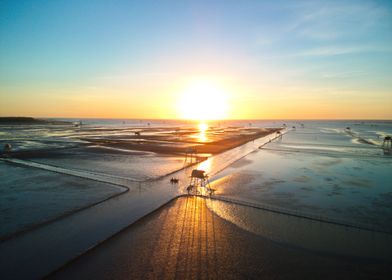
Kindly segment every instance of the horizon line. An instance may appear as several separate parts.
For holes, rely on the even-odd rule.
[[[0,118],[18,118],[27,117],[39,119],[80,119],[103,120],[151,120],[179,121],[202,122],[208,122],[231,121],[275,121],[324,121],[330,120],[337,121],[392,121],[392,119],[378,118],[241,118],[237,119],[233,118],[221,119],[201,120],[193,119],[169,118],[126,118],[128,117],[123,118],[113,117],[115,118],[107,117],[54,117],[38,116],[40,117],[32,116],[1,116],[0,114]]]

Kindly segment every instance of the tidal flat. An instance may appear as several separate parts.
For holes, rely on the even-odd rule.
[[[292,255],[311,252],[299,267],[298,278],[306,274],[305,261],[319,254],[325,256],[335,272],[356,269],[359,263],[365,268],[357,277],[365,278],[372,274],[383,276],[392,256],[385,250],[391,243],[391,229],[390,176],[391,158],[381,148],[383,136],[392,134],[392,123],[387,121],[297,121],[293,122],[275,121],[228,121],[201,127],[196,124],[164,121],[153,123],[125,120],[89,120],[80,127],[67,124],[1,126],[0,144],[12,143],[12,153],[2,158],[0,174],[7,187],[3,187],[2,198],[6,207],[3,217],[14,231],[23,230],[22,234],[0,243],[0,257],[5,275],[36,278],[46,276],[77,256],[83,259],[85,251],[99,244],[112,244],[109,238],[125,228],[133,228],[132,224],[174,198],[185,194],[192,168],[205,170],[215,191],[206,211],[229,226],[224,234],[235,236],[234,232],[242,232],[229,242],[242,242],[247,249],[220,264],[222,273],[230,272],[238,258],[251,258],[251,264],[244,262],[242,266],[249,269],[247,276],[260,275],[260,270],[251,267],[264,261],[249,247],[262,248],[251,240],[259,239],[286,249],[295,248]],[[187,273],[179,270],[180,275],[207,275],[211,273],[199,267],[194,271],[185,263]],[[189,212],[195,207],[205,208],[200,202],[190,203],[186,211],[181,201],[175,212]],[[275,264],[265,266],[270,276],[274,275],[274,266],[280,262],[274,257]],[[281,263],[291,274],[293,258]],[[160,276],[171,275],[177,268],[170,271],[157,267]],[[167,242],[152,236],[157,247],[166,246]],[[203,254],[202,247],[195,247],[193,252],[184,255]],[[144,269],[125,272],[121,268],[118,273],[135,275]],[[190,158],[185,157],[190,147],[198,152]],[[341,268],[335,261],[350,258]],[[51,262],[36,262],[37,254]],[[172,177],[180,179],[178,184],[169,183]],[[147,250],[143,254],[154,258],[154,254]],[[208,225],[208,219],[201,219],[199,223]],[[212,268],[219,262],[204,264]],[[214,246],[207,238],[205,246]],[[16,270],[21,264],[25,267],[24,271]],[[35,210],[28,213],[32,204]],[[232,252],[239,249],[233,245]],[[22,203],[12,203],[19,199]],[[51,250],[55,243],[56,251]],[[341,223],[329,223],[337,220]]]

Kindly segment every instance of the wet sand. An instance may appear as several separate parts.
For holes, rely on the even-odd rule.
[[[196,149],[195,157],[202,161],[208,156],[221,153],[242,145],[246,143],[269,135],[273,136],[276,132],[283,130],[280,128],[248,128],[234,127],[225,129],[212,127],[203,132],[197,129],[185,129],[179,130],[175,128],[165,127],[167,128],[145,128],[141,130],[137,128],[117,129],[99,129],[99,133],[95,132],[95,128],[87,128],[83,130],[74,132],[70,131],[64,132],[64,135],[78,141],[67,145],[63,142],[64,147],[52,146],[48,145],[47,141],[41,141],[43,146],[39,148],[14,150],[8,153],[10,156],[24,159],[48,157],[53,158],[60,156],[65,152],[71,152],[88,148],[90,152],[93,151],[98,155],[109,152],[115,154],[133,154],[138,155],[155,153],[164,156],[184,156],[189,148]],[[135,132],[142,133],[135,136]]]
[[[207,208],[204,199],[196,197],[183,197],[175,200],[132,225],[112,238],[91,250],[50,276],[50,279],[194,279],[377,279],[386,279],[392,272],[391,264],[373,260],[328,255],[291,247],[273,242],[260,236],[245,231],[217,216]]]
[[[281,130],[280,128],[257,128],[251,129],[237,128],[232,131],[224,131],[217,133],[217,129],[209,129],[203,134],[197,130],[192,130],[184,132],[163,132],[159,135],[148,135],[134,136],[130,135],[122,139],[115,139],[108,137],[104,139],[80,138],[96,145],[129,150],[155,152],[155,153],[176,155],[180,154],[183,155],[187,148],[195,148],[198,154],[217,154],[226,151],[254,140],[274,133]],[[148,133],[151,132],[147,130],[142,133]]]

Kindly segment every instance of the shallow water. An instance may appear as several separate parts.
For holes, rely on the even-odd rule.
[[[319,252],[333,254],[381,259],[392,260],[392,235],[353,228],[296,217],[291,216],[258,209],[215,200],[207,200],[207,206],[220,217],[229,221],[246,230],[280,243],[286,244],[290,246],[303,248]]]
[[[380,146],[374,145],[361,141],[357,141],[358,137],[354,138],[346,131],[348,127],[363,139],[369,142],[380,143],[377,135],[390,135],[392,131],[392,122],[376,122],[372,123],[350,122],[304,122],[304,127],[296,125],[296,130],[292,129],[280,139],[267,144],[257,151],[246,156],[215,176],[213,184],[217,195],[265,205],[316,216],[325,217],[366,225],[386,231],[392,232],[392,157],[384,154]]]
[[[28,159],[32,161],[61,167],[70,169],[101,173],[127,178],[139,181],[143,181],[156,178],[175,171],[185,166],[183,157],[167,156],[161,156],[154,153],[131,151],[127,151],[123,153],[112,153],[111,149],[99,148],[83,148],[57,152],[55,156],[51,155],[48,157],[33,157]]]
[[[81,208],[111,197],[124,191],[124,190],[112,185],[71,176],[64,175],[39,169],[10,164],[0,161],[0,177],[1,181],[0,194],[0,239],[31,227],[53,219]]]

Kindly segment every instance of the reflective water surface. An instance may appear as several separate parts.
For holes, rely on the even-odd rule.
[[[284,134],[282,138],[267,144],[257,151],[238,161],[214,177],[214,186],[217,190],[216,194],[227,197],[240,198],[246,201],[267,204],[274,206],[332,218],[343,219],[353,222],[369,224],[392,232],[392,157],[384,154],[380,146],[381,140],[378,136],[392,133],[392,126],[391,122],[379,124],[375,123],[354,125],[340,122],[330,123],[311,123],[304,122],[304,128],[299,127]],[[365,140],[374,144],[354,140],[345,130],[348,125],[353,126],[352,130]]]
[[[207,200],[207,206],[220,217],[225,219],[246,230],[277,242],[296,247],[327,253],[343,255],[366,257],[381,259],[392,260],[392,234],[380,233],[316,221],[272,212],[215,200]]]

